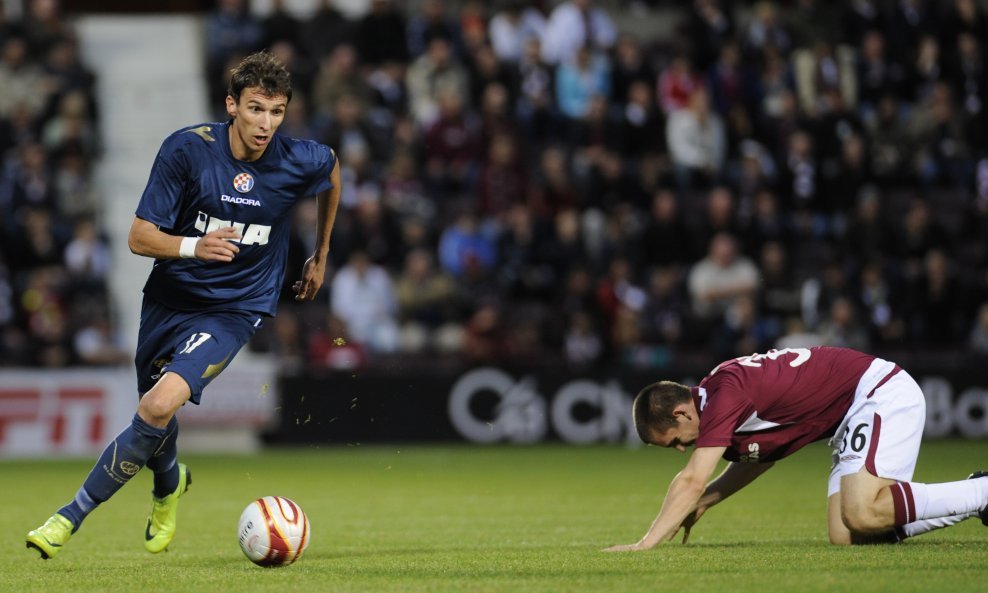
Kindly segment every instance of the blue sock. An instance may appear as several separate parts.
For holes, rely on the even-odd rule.
[[[105,449],[72,501],[57,511],[69,519],[77,531],[86,516],[100,504],[106,501],[143,467],[166,434],[166,429],[157,428],[147,423],[135,414],[131,424],[120,433]]]
[[[177,440],[179,429],[177,417],[173,416],[169,423],[165,428],[167,432],[146,464],[147,468],[153,471],[153,496],[162,498],[172,493],[178,488],[180,476],[177,460]]]

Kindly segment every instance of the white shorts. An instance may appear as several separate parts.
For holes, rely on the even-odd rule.
[[[860,379],[852,405],[830,443],[834,447],[833,464],[828,483],[828,497],[840,491],[840,478],[855,473],[864,467],[875,476],[900,481],[910,481],[913,475],[925,425],[926,413],[925,399],[920,388],[913,378],[891,362],[876,359]]]

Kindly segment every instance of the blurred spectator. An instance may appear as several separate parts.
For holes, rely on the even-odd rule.
[[[133,360],[124,338],[115,331],[109,319],[102,315],[89,318],[85,324],[75,332],[73,340],[73,349],[78,361],[86,365],[118,365],[127,363]]]
[[[955,107],[951,91],[947,83],[936,83],[928,102],[918,105],[913,114],[913,129],[914,139],[919,149],[916,158],[917,173],[922,181],[931,185],[963,187],[969,182],[973,173],[973,159],[966,141],[965,120]]]
[[[76,153],[88,160],[92,159],[101,151],[97,131],[92,124],[87,96],[81,91],[75,90],[63,94],[58,102],[57,111],[46,123],[41,130],[41,142],[49,155],[59,155],[70,152]]]
[[[459,36],[460,30],[454,17],[447,14],[444,0],[422,0],[418,10],[408,20],[407,31],[408,53],[413,60],[425,52],[430,40],[435,37],[441,37],[450,40],[454,53],[462,56],[463,48]]]
[[[662,70],[657,80],[657,95],[659,103],[666,115],[670,115],[676,111],[687,108],[696,90],[703,86],[703,81],[700,75],[696,73],[692,64],[685,55],[675,55],[666,68]]]
[[[41,56],[45,54],[56,44],[68,34],[68,28],[60,13],[58,0],[30,0],[24,3],[25,9],[23,20],[23,29],[28,45],[28,49],[32,55]]]
[[[556,71],[555,84],[556,102],[562,115],[570,120],[578,120],[586,116],[590,109],[591,100],[598,96],[606,99],[609,93],[609,66],[606,57],[602,54],[592,52],[588,47],[581,47],[576,53],[573,59],[561,64]]]
[[[436,36],[429,41],[426,52],[412,62],[407,71],[406,82],[408,89],[411,113],[420,125],[428,125],[436,121],[440,115],[439,97],[443,94],[455,95],[461,108],[469,98],[469,80],[466,71],[454,55],[449,39]]]
[[[463,209],[457,216],[453,223],[444,229],[440,238],[438,250],[440,266],[445,272],[458,279],[463,278],[473,267],[478,266],[486,271],[493,268],[496,262],[497,252],[495,242],[479,228],[479,223],[474,213],[469,209]]]
[[[988,355],[988,303],[984,303],[978,308],[976,317],[968,341],[969,346],[977,353],[981,355]]]
[[[784,334],[777,339],[775,344],[775,348],[780,350],[788,348],[808,348],[823,345],[823,338],[818,334],[807,329],[800,317],[789,317],[786,321]]]
[[[744,107],[751,94],[751,90],[747,88],[748,78],[742,68],[741,55],[740,50],[737,44],[729,42],[722,45],[716,60],[709,67],[707,77],[707,86],[711,95],[711,103],[715,111],[724,118],[736,107]]]
[[[846,299],[851,291],[845,270],[836,261],[828,261],[819,273],[810,275],[804,281],[801,287],[801,303],[802,321],[806,328],[816,331],[822,320],[831,314],[833,303],[840,299]]]
[[[407,254],[404,266],[395,283],[401,338],[401,350],[405,352],[429,352],[448,353],[456,349],[460,342],[462,329],[457,320],[455,284],[451,278],[437,270],[431,254],[423,249],[414,249]]]
[[[966,288],[962,280],[956,276],[953,266],[946,253],[939,249],[931,249],[924,255],[922,272],[907,285],[907,299],[905,315],[909,328],[909,332],[916,344],[929,348],[943,347],[966,337],[971,327],[965,306]]]
[[[467,320],[464,329],[462,347],[462,353],[467,362],[492,362],[505,359],[509,354],[506,335],[507,330],[502,311],[494,302],[481,302]]]
[[[543,38],[547,19],[527,0],[506,0],[501,3],[502,8],[494,14],[490,21],[488,35],[495,54],[500,61],[512,63],[518,62],[524,49],[530,40]]]
[[[497,87],[504,89],[506,93],[512,82],[510,72],[498,59],[492,48],[489,44],[484,43],[474,47],[468,56],[467,67],[468,65],[470,82],[469,87],[470,101],[472,105],[483,107],[484,100],[490,88]]]
[[[314,76],[311,95],[313,109],[324,116],[330,116],[335,112],[338,101],[346,95],[366,105],[371,101],[371,88],[359,71],[356,49],[351,45],[341,43],[320,60],[318,69]]]
[[[0,116],[7,116],[18,107],[26,108],[31,117],[37,117],[45,106],[45,98],[52,89],[54,81],[47,78],[41,68],[28,59],[28,45],[25,39],[20,37],[10,37],[4,42],[0,56],[0,84],[5,89],[0,98]]]
[[[884,95],[888,94],[898,94],[906,76],[903,66],[893,60],[889,54],[885,37],[880,30],[869,30],[864,32],[861,47],[861,52],[857,59],[858,102],[860,110],[867,114],[874,110]]]
[[[656,74],[639,40],[632,36],[624,34],[618,39],[613,52],[614,58],[611,67],[611,99],[618,105],[630,100],[630,88],[636,84],[645,84],[651,86],[656,79]]]
[[[719,0],[693,0],[690,14],[689,27],[689,36],[692,46],[692,61],[701,70],[706,70],[716,58],[722,47],[731,37],[734,32],[733,14],[728,10],[730,3]]]
[[[397,351],[399,344],[396,295],[393,284],[385,269],[373,263],[367,253],[362,251],[353,251],[346,265],[333,276],[331,287],[331,312],[345,322],[352,338],[372,353],[389,353]]]
[[[333,0],[321,0],[314,14],[300,24],[300,41],[302,50],[309,58],[317,62],[332,52],[338,45],[347,44],[352,45],[356,42],[357,24],[343,16],[333,5]]]
[[[580,49],[585,47],[592,51],[609,51],[617,39],[617,30],[611,18],[604,9],[594,6],[594,0],[565,0],[557,5],[550,13],[542,40],[542,58],[551,65],[565,64],[573,60]]]
[[[525,45],[515,73],[518,91],[517,114],[520,126],[530,139],[542,144],[555,132],[555,103],[554,78],[551,68],[540,59],[540,42],[536,39],[530,39]]]
[[[710,107],[708,94],[704,88],[696,88],[691,96],[687,108],[676,110],[669,114],[666,130],[666,139],[675,171],[677,182],[681,189],[704,188],[719,178],[725,162],[726,148],[726,133],[723,121]]]
[[[759,287],[759,278],[758,269],[752,261],[739,254],[735,238],[728,233],[721,233],[714,236],[711,240],[707,256],[696,263],[689,272],[687,282],[694,314],[703,321],[710,322],[721,318],[737,303],[737,299],[754,295]]]
[[[365,153],[372,164],[383,161],[387,148],[386,130],[376,126],[372,119],[365,114],[365,104],[355,95],[345,94],[339,96],[335,103],[335,107],[323,133],[324,141],[341,154],[351,154],[355,152]]]
[[[528,215],[529,190],[528,176],[523,164],[519,148],[513,136],[504,133],[500,133],[491,138],[487,150],[487,156],[479,171],[477,189],[477,211],[484,216],[497,218],[506,213],[516,205],[522,206]]]
[[[690,306],[680,269],[676,266],[666,266],[653,269],[649,278],[646,301],[642,311],[642,321],[645,341],[655,344],[677,345],[684,341],[695,337],[686,335],[689,327]]]
[[[695,261],[696,255],[692,247],[693,241],[690,236],[676,196],[671,190],[664,188],[657,191],[652,198],[647,221],[642,229],[639,248],[636,250],[640,255],[641,264],[647,267],[668,266],[676,265],[684,267]]]
[[[563,347],[566,360],[570,365],[580,368],[591,366],[601,360],[605,352],[605,345],[600,335],[600,329],[596,327],[593,318],[585,312],[577,311],[571,317],[567,326]]]
[[[876,262],[869,262],[861,270],[859,282],[860,286],[858,300],[862,306],[862,313],[868,324],[870,340],[874,343],[890,345],[899,343],[905,335],[905,328],[901,315],[901,294],[889,279],[880,265]]]
[[[64,258],[67,270],[74,282],[87,286],[99,285],[105,282],[110,268],[111,262],[109,247],[99,235],[93,220],[84,218],[77,221],[74,228],[72,238],[65,247]]]
[[[438,197],[456,195],[470,187],[476,177],[478,161],[481,151],[481,133],[480,122],[473,113],[467,111],[461,93],[453,88],[443,88],[437,96],[439,115],[425,130],[424,139],[427,157],[425,167],[425,178]]]
[[[626,258],[618,257],[611,261],[605,276],[599,280],[595,289],[597,304],[605,319],[610,324],[616,323],[623,310],[638,313],[646,306],[647,294],[634,276],[634,269]]]
[[[624,108],[621,113],[621,133],[622,141],[621,152],[625,157],[633,159],[639,157],[654,157],[665,151],[664,132],[665,124],[652,96],[651,85],[643,81],[634,81],[629,87]]]
[[[787,28],[780,19],[778,8],[773,1],[764,0],[755,3],[752,12],[751,18],[743,35],[743,48],[749,59],[753,60],[763,54],[764,50],[770,47],[784,55],[788,55],[792,47],[792,38]]]
[[[823,345],[850,348],[858,350],[867,350],[871,347],[867,331],[858,318],[853,302],[848,297],[839,297],[831,304],[828,317],[824,319],[820,325],[819,332]]]
[[[760,319],[760,333],[759,338],[767,344],[774,342],[784,331],[786,320],[799,315],[801,305],[800,300],[801,292],[795,271],[791,266],[787,252],[781,243],[767,242],[760,251],[759,265],[761,277],[757,301],[757,314]]]
[[[875,176],[876,182],[884,186],[901,184],[909,175],[909,166],[912,159],[912,140],[908,126],[908,121],[898,98],[891,94],[884,94],[878,101],[876,109],[866,121],[868,137],[870,141],[870,168]]]

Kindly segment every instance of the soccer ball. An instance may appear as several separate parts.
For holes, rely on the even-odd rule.
[[[308,518],[300,506],[288,498],[277,496],[265,496],[250,503],[244,510],[239,519],[238,536],[240,546],[246,557],[256,564],[265,567],[276,567],[289,565],[299,558],[309,544],[310,536],[310,526]]]

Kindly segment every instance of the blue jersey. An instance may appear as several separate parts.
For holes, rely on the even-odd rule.
[[[232,226],[240,230],[239,252],[231,262],[204,262],[193,258],[156,260],[144,289],[148,296],[171,308],[188,311],[237,310],[274,315],[285,272],[290,230],[289,212],[298,200],[330,189],[329,177],[337,158],[329,147],[315,142],[274,135],[261,158],[253,162],[240,161],[230,152],[229,122],[198,125],[177,131],[164,141],[152,167],[149,180],[136,211],[137,216],[154,224],[166,233],[181,236],[201,236],[220,228]]]

